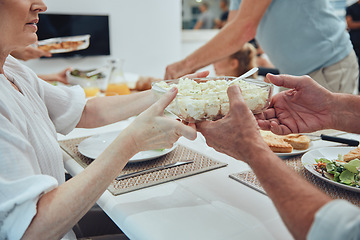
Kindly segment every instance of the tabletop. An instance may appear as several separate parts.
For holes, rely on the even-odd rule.
[[[160,184],[115,196],[108,191],[103,192],[97,203],[130,239],[152,239],[156,240],[167,239],[204,239],[209,240],[216,239],[293,239],[281,219],[269,197],[229,177],[231,174],[249,170],[249,165],[226,155],[222,154],[207,146],[202,135],[198,134],[197,140],[191,141],[184,138],[179,139],[178,143],[213,159],[227,164],[227,166],[198,174]],[[124,128],[134,119],[133,118],[100,128],[90,129],[76,129],[66,136],[59,135],[59,140],[64,140],[115,131]],[[84,169],[64,151],[64,164],[67,171],[74,176],[80,173]],[[313,142],[312,148],[340,145],[337,143],[318,140]],[[360,135],[348,134],[343,136],[360,140]]]

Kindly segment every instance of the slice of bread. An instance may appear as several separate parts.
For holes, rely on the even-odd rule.
[[[310,141],[311,141],[310,138],[304,135],[298,134],[287,134],[289,135],[280,136],[282,139],[292,145],[294,149],[299,150],[306,150],[308,147],[309,149]]]
[[[280,136],[276,135],[269,131],[263,131],[261,130],[260,132],[264,140],[273,152],[280,153],[291,153],[293,149],[293,147],[283,139]]]
[[[357,158],[360,159],[360,147],[357,148],[351,151],[343,156],[344,161],[348,162],[352,160]]]

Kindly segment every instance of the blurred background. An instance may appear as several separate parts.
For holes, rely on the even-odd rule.
[[[208,4],[208,9],[215,18],[221,16],[220,0],[134,0],[130,1],[124,0],[104,0],[100,2],[95,0],[79,0],[73,1],[69,0],[55,1],[45,0],[49,10],[41,16],[39,26],[39,40],[55,36],[91,34],[89,49],[66,54],[56,54],[51,58],[44,58],[23,62],[40,74],[46,74],[59,71],[68,66],[76,68],[95,68],[103,65],[110,59],[116,58],[124,59],[124,71],[144,75],[163,78],[166,65],[181,59],[189,54],[214,36],[220,30],[217,28],[192,30],[200,13],[199,6],[205,2]],[[357,0],[330,0],[334,7],[337,15],[345,21],[345,8]],[[57,28],[57,32],[52,31],[50,23]],[[206,68],[213,72],[212,65]]]

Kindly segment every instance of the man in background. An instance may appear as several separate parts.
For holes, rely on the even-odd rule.
[[[353,45],[354,50],[357,56],[359,65],[360,67],[360,60],[359,62],[360,52],[360,0],[346,8],[346,19],[347,25],[349,32],[351,41]],[[360,76],[359,78],[359,84],[360,82]],[[360,89],[360,83],[359,85],[359,91]]]
[[[209,12],[209,7],[208,3],[204,2],[199,6],[199,9],[201,13],[193,29],[212,29],[213,27],[214,18],[210,11]]]
[[[221,0],[219,4],[219,6],[222,11],[221,16],[220,14],[220,18],[221,19],[217,18],[214,20],[215,24],[215,27],[213,28],[221,29],[226,23],[228,18],[229,12],[228,4],[228,0]]]

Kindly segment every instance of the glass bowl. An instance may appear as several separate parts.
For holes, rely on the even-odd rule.
[[[90,85],[97,85],[98,88],[104,93],[106,89],[108,84],[109,77],[109,73],[108,69],[103,69],[105,70],[93,76],[89,77],[86,76],[86,73],[94,71],[96,69],[84,70],[75,69],[71,71],[70,70],[66,72],[66,74],[67,80],[70,85],[79,85],[84,88],[89,86]]]
[[[182,120],[192,123],[207,120],[218,120],[225,116],[229,110],[229,100],[227,94],[227,82],[236,78],[234,77],[224,76],[220,77],[194,78],[194,79],[183,78],[172,80],[159,81],[152,83],[152,90],[159,99],[160,97],[173,87],[178,87],[178,93],[176,97],[166,109],[166,110],[175,115]],[[239,85],[242,91],[242,95],[250,110],[255,114],[261,113],[268,108],[273,89],[273,85],[256,79],[244,79],[233,83]]]

